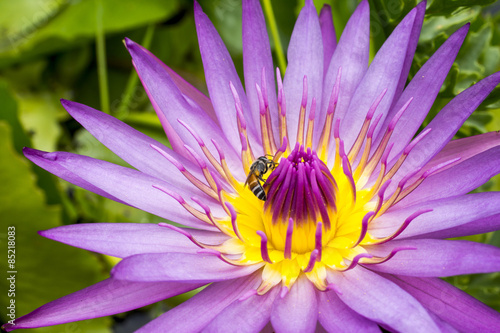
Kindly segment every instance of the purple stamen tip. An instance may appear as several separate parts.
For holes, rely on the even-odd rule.
[[[388,127],[387,131],[390,132],[394,129],[397,123],[412,101],[413,99],[413,97],[411,97],[401,108],[394,117],[389,124]]]
[[[320,222],[319,221],[316,227],[315,242],[315,249],[318,250],[318,254],[317,261],[321,261],[322,249],[322,228],[323,224]]]
[[[291,259],[292,246],[292,242],[293,228],[294,223],[292,218],[290,218],[289,221],[287,229],[285,244],[284,257],[287,259]]]
[[[287,137],[285,135],[283,138],[282,144],[278,150],[278,152],[282,152],[284,153],[286,151],[288,143]]]
[[[381,160],[381,164],[386,165],[387,165],[388,155],[389,157],[390,152],[392,149],[394,145],[394,142],[390,144],[389,145],[385,150],[382,156]]]
[[[266,107],[264,99],[260,86],[256,83],[255,86],[257,93],[259,104],[259,109],[260,115],[265,115],[266,113]]]
[[[309,115],[309,120],[314,120],[316,111],[316,98],[313,98],[312,100],[311,109]]]
[[[218,144],[216,140],[212,139],[211,140],[212,144],[214,145],[219,155],[220,159],[220,160],[224,160],[225,159],[225,155],[219,144]]]
[[[206,162],[194,151],[194,149],[187,145],[184,145],[184,149],[185,147],[191,155],[196,161],[199,166],[203,169],[207,168]]]
[[[185,204],[186,203],[184,199],[178,194],[160,185],[152,185],[152,187],[157,189],[170,196],[181,204]]]
[[[459,157],[458,157],[451,160],[444,162],[433,167],[426,171],[422,176],[422,178],[426,178],[431,175],[443,170],[445,168],[462,159]]]
[[[407,145],[403,152],[403,155],[408,155],[410,152],[414,147],[417,144],[429,133],[430,133],[432,129],[430,128],[428,128],[421,132],[411,143]]]
[[[191,196],[191,200],[200,206],[204,211],[207,216],[210,216],[211,214],[210,208],[200,199],[197,197],[193,196],[192,198]]]
[[[303,82],[303,92],[301,104],[301,107],[306,108],[307,103],[308,91],[307,75],[304,75]]]
[[[203,141],[199,135],[186,123],[180,119],[177,119],[177,120],[181,125],[187,129],[187,130],[194,138],[200,146],[200,147],[204,147],[205,145]]]
[[[238,107],[238,104],[241,108],[241,101],[239,97],[238,93],[232,82],[230,81],[229,83],[231,92],[232,92],[235,103]]]
[[[375,130],[377,126],[383,115],[384,114],[378,114],[374,121],[371,125],[367,133],[367,138],[372,138]]]
[[[341,119],[339,118],[335,120],[334,127],[334,137],[335,139],[339,139],[340,135],[340,125]]]
[[[370,120],[372,119],[375,112],[382,99],[385,95],[387,91],[387,88],[382,91],[382,92],[376,99],[371,106],[367,114],[366,119]]]
[[[236,108],[237,117],[240,123],[241,128],[244,130],[248,127],[247,126],[245,118],[242,111],[241,105],[238,105],[237,103]]]
[[[240,138],[242,146],[242,151],[246,151],[248,148],[248,146],[246,138],[244,134],[242,133],[240,133]]]
[[[261,255],[263,260],[269,263],[272,263],[271,258],[270,260],[269,253],[267,247],[267,242],[268,240],[266,234],[262,231],[258,230],[256,233],[261,237]]]
[[[150,143],[150,147],[151,147],[158,152],[171,163],[182,172],[186,171],[185,167],[174,158],[171,156],[166,152],[160,148],[155,145],[151,144]]]
[[[319,251],[316,249],[312,251],[311,254],[309,262],[307,266],[304,270],[305,273],[307,273],[312,271],[317,260],[317,258]]]

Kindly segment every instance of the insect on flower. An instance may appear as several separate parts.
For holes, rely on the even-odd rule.
[[[267,157],[273,157],[270,155],[266,155],[260,157],[252,163],[250,167],[250,171],[245,182],[245,187],[248,183],[250,189],[255,196],[262,201],[266,201],[267,197],[265,190],[260,182],[265,182],[263,177],[267,172],[275,169],[277,163]]]

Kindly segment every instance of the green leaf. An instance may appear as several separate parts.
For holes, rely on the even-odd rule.
[[[426,12],[429,15],[449,15],[453,14],[461,7],[484,6],[489,5],[495,2],[497,0],[433,0],[429,6],[428,4],[428,8]]]
[[[35,180],[30,168],[31,163],[14,151],[12,143],[10,129],[5,121],[0,121],[0,152],[2,156],[0,160],[0,183],[2,187],[0,194],[0,234],[3,253],[7,254],[7,233],[9,225],[15,228],[15,267],[9,269],[7,259],[0,260],[0,268],[1,272],[16,271],[15,290],[16,318],[23,315],[50,301],[86,287],[104,278],[101,271],[102,267],[97,257],[88,252],[46,239],[38,235],[36,231],[52,228],[61,225],[61,207],[57,205],[46,205],[43,193],[35,184]],[[109,321],[105,319],[98,319],[84,322],[70,324],[58,328],[57,331],[78,329],[81,331],[108,332]],[[6,292],[1,292],[0,297],[0,303],[3,309],[14,297],[10,298]],[[0,289],[5,291],[10,289],[6,279],[0,279]],[[4,310],[0,315],[4,322],[8,321]],[[54,332],[54,328],[39,331]]]
[[[60,50],[65,50],[95,38],[96,30],[96,22],[97,0],[76,1],[50,0],[37,0],[35,4],[29,0],[22,1],[0,1],[0,13],[10,13],[10,19],[1,23],[0,30],[6,31],[0,37],[0,67],[26,59]],[[178,8],[178,1],[151,0],[147,1],[125,0],[105,0],[103,4],[103,28],[106,34],[114,33],[160,21],[172,15]]]

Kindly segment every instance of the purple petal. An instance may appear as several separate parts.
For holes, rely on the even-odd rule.
[[[489,192],[487,193],[477,193],[431,201],[426,201],[422,203],[401,209],[390,210],[378,218],[370,226],[369,230],[370,234],[378,238],[382,238],[392,234],[398,230],[404,220],[414,212],[428,210],[433,210],[416,218],[397,238],[400,239],[418,236],[442,230],[453,229],[457,227],[473,221],[489,217],[500,213],[500,192]],[[486,231],[479,230],[474,233],[481,233]]]
[[[457,96],[444,107],[425,129],[431,129],[430,133],[423,138],[412,150],[394,178],[396,182],[410,172],[423,166],[443,148],[451,139],[463,123],[470,115],[500,82],[500,71],[482,80],[464,91]]]
[[[362,267],[359,266],[354,269],[341,273],[331,271],[329,275],[329,281],[335,283],[342,293],[339,297],[343,302],[356,312],[365,317],[381,324],[385,327],[400,332],[413,332],[417,326],[421,332],[438,332],[438,328],[423,306],[414,298],[409,294],[387,279]]]
[[[346,150],[348,151],[354,142],[365,119],[366,114],[377,97],[386,89],[388,89],[380,102],[375,112],[374,119],[381,113],[383,121],[393,102],[400,76],[405,63],[405,59],[409,45],[417,10],[413,9],[395,29],[377,53],[368,70],[357,88],[351,101],[344,119],[342,119],[340,130],[340,135],[343,139]]]
[[[235,300],[213,319],[208,326],[204,328],[203,333],[232,332],[247,333],[260,332],[266,325],[269,321],[273,303],[278,295],[279,290],[278,288],[274,288],[263,295],[255,295],[245,300]]]
[[[148,50],[137,44],[137,46],[145,52],[153,59],[159,63],[165,70],[186,99],[187,100],[196,104],[204,110],[207,114],[214,122],[218,123],[218,120],[212,105],[210,99],[184,79],[172,69],[166,65]]]
[[[224,309],[243,295],[247,291],[258,286],[260,278],[259,274],[228,281],[214,283],[193,297],[147,324],[136,332],[163,332],[167,327],[169,332],[199,332]]]
[[[318,297],[318,319],[323,328],[325,328],[327,332],[380,332],[378,325],[374,322],[363,317],[347,306],[340,300],[334,291],[329,291],[327,292],[321,292],[317,293]]]
[[[425,169],[427,170],[440,164],[459,157],[461,162],[489,149],[500,145],[500,132],[490,132],[482,134],[450,141],[447,145],[425,165]],[[424,173],[423,170],[419,175]]]
[[[47,238],[73,246],[100,253],[121,258],[143,253],[158,253],[175,252],[196,254],[200,249],[186,237],[170,229],[155,224],[133,223],[91,223],[87,224],[78,224],[63,226],[39,232],[39,234]],[[199,241],[205,244],[221,244],[229,237],[219,232],[202,231],[193,229],[184,229]]]
[[[71,116],[81,124],[98,140],[128,163],[139,170],[147,174],[164,179],[177,186],[182,187],[189,187],[193,190],[197,190],[179,171],[174,165],[167,160],[157,151],[150,146],[153,145],[165,151],[189,170],[193,175],[199,179],[203,179],[204,177],[198,166],[193,165],[193,163],[157,141],[147,136],[115,118],[111,116],[82,104],[65,100],[61,100],[61,102]]]
[[[438,278],[423,278],[385,275],[386,277],[398,285],[409,293],[430,310],[443,320],[449,323],[461,332],[488,332],[492,333],[497,332],[500,325],[500,314],[459,289]]]
[[[203,284],[182,283],[176,282],[158,282],[154,283],[121,281],[113,279],[107,279],[96,284],[48,303],[28,314],[24,316],[17,318],[14,325],[5,324],[4,328],[8,331],[15,329],[42,327],[112,315],[136,309],[197,288]]]
[[[198,143],[191,133],[178,121],[181,120],[188,124],[190,127],[196,130],[196,134],[202,139],[206,146],[214,156],[218,156],[217,149],[210,143],[212,138],[223,148],[232,172],[241,172],[241,159],[233,146],[233,142],[227,141],[218,125],[201,109],[191,104],[184,98],[182,94],[168,74],[163,68],[160,63],[153,58],[141,47],[129,39],[126,39],[126,46],[132,57],[135,68],[157,113],[165,126],[170,141],[175,151],[184,156],[191,159],[191,155],[186,150],[184,143],[196,150],[198,154],[203,155]],[[174,140],[171,138],[177,138],[180,140]]]
[[[495,147],[474,156],[443,171],[437,173],[427,178],[412,192],[395,206],[402,208],[419,203],[453,196],[457,196],[465,194],[485,183],[493,176],[500,173],[500,147]]]
[[[212,254],[162,253],[152,253],[150,254],[140,254],[125,258],[114,267],[112,271],[112,276],[117,279],[123,280],[148,282],[161,281],[177,281],[194,283],[201,282],[207,283],[217,281],[229,280],[248,275],[259,269],[262,265],[258,264],[247,266],[234,266],[226,263]]]
[[[393,106],[397,99],[402,92],[407,80],[408,76],[420,35],[424,17],[426,8],[427,1],[421,1],[416,7],[416,14],[412,29],[404,63],[396,90],[395,97],[393,101]]]
[[[399,156],[402,151],[413,137],[425,118],[431,107],[453,63],[467,33],[469,25],[466,25],[453,34],[432,56],[421,68],[406,88],[397,102],[388,114],[384,124],[381,128],[385,130],[394,116],[409,99],[414,98],[399,120],[388,144],[395,143],[387,160],[391,161],[395,156]],[[380,135],[376,143],[380,141],[381,137]],[[376,148],[377,144],[372,147]]]
[[[129,205],[149,212],[156,215],[185,225],[208,230],[214,230],[216,228],[196,218],[188,212],[172,197],[153,187],[153,185],[160,185],[188,199],[194,194],[181,187],[176,187],[161,180],[132,169],[84,156],[63,152],[45,153],[39,152],[35,154],[31,151],[25,151],[26,156],[36,164],[57,175],[62,167],[91,185]],[[219,204],[198,190],[199,197],[204,197],[208,204],[212,200],[211,206],[216,209]],[[86,184],[76,184],[81,186]]]
[[[96,186],[95,186],[77,175],[58,164],[53,163],[53,161],[45,159],[44,156],[49,153],[27,147],[23,148],[23,153],[26,157],[37,165],[62,179],[102,196],[121,203],[127,204],[107,192]]]
[[[241,100],[244,115],[247,123],[250,136],[253,136],[255,143],[260,143],[260,138],[255,135],[255,129],[247,99],[240,80],[233,63],[231,57],[217,31],[201,8],[197,1],[194,2],[195,21],[201,55],[204,67],[208,91],[223,132],[228,140],[238,152],[241,150],[241,145],[236,118],[236,111],[234,98],[230,88],[230,83],[233,84]]]
[[[265,69],[265,75],[269,107],[273,123],[273,133],[278,134],[278,121],[277,98],[275,90],[274,68],[268,34],[262,9],[258,0],[244,0],[242,4],[242,25],[243,55],[244,73],[246,92],[254,124],[260,124],[259,102],[255,86],[258,84],[262,89],[262,70]]]
[[[318,307],[316,297],[316,291],[314,285],[302,274],[292,286],[287,295],[283,298],[277,296],[271,314],[271,322],[274,329],[278,332],[315,332],[318,313]]]
[[[328,69],[324,81],[324,93],[322,98],[321,109],[326,112],[337,76],[340,67],[342,72],[338,99],[338,103],[335,110],[335,119],[344,119],[347,109],[356,89],[364,75],[368,67],[369,54],[370,20],[369,4],[367,0],[363,0],[350,18],[344,30],[330,62],[331,63],[325,65]],[[329,162],[333,162],[335,145],[331,145],[329,155],[330,157]]]
[[[429,233],[424,236],[427,238],[447,238],[460,237],[484,233],[496,231],[500,229],[500,214],[495,214],[490,216],[484,217],[459,226],[434,232]]]
[[[297,19],[290,41],[287,53],[288,65],[284,79],[284,89],[286,101],[288,137],[291,147],[295,144],[297,136],[297,131],[303,91],[303,82],[304,76],[307,76],[308,93],[307,97],[306,118],[307,120],[310,110],[313,97],[318,101],[322,101],[323,73],[323,45],[320,25],[316,10],[311,0],[307,0]],[[316,109],[316,121],[320,124],[322,124],[327,111]]]
[[[319,19],[321,30],[323,44],[324,60],[324,75],[326,76],[327,71],[332,57],[335,51],[337,44],[335,28],[334,27],[332,14],[330,5],[324,4],[321,10],[319,15]]]
[[[403,247],[417,248],[414,250],[400,251],[392,259],[380,264],[369,264],[365,266],[374,271],[399,275],[427,277],[441,277],[468,274],[487,273],[500,271],[500,248],[485,244],[467,241],[436,240],[432,239],[419,239],[417,240],[401,240],[379,245],[366,246],[367,250],[371,254],[379,256],[387,256],[394,248]]]

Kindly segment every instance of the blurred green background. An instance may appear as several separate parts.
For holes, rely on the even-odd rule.
[[[78,153],[126,165],[71,119],[59,103],[60,98],[70,99],[107,112],[156,139],[166,143],[160,124],[132,67],[129,55],[121,42],[126,36],[147,47],[162,60],[201,90],[206,92],[203,70],[198,48],[191,0],[0,0],[0,145],[0,240],[2,253],[6,253],[7,226],[16,226],[17,245],[17,317],[54,299],[83,288],[107,277],[114,262],[113,258],[105,257],[51,241],[37,235],[37,231],[65,224],[88,222],[132,222],[159,223],[160,218],[100,197],[65,182],[30,163],[21,154],[22,147],[26,146],[48,151],[60,150]],[[429,0],[422,33],[410,74],[410,78],[450,34],[467,22],[472,22],[470,31],[426,123],[456,94],[488,75],[500,70],[500,4],[492,0],[461,0],[445,1]],[[130,332],[189,297],[184,295],[139,310],[106,318],[68,324],[34,331],[56,332]],[[242,65],[241,28],[241,6],[239,0],[205,0],[200,3],[221,34],[241,74]],[[413,0],[371,0],[372,56],[377,51],[398,22],[419,1]],[[447,280],[500,311],[500,273],[454,277]],[[462,137],[500,129],[500,88],[496,88],[456,135]],[[296,17],[304,1],[273,0],[272,4],[282,46],[286,50]],[[323,0],[315,2],[319,11],[324,2],[332,6],[336,30],[338,37],[358,1]],[[6,254],[0,258],[0,308],[4,309],[8,301],[5,275],[7,270]],[[500,246],[500,232],[467,238]],[[500,180],[494,179],[479,190],[500,190]],[[0,314],[0,323],[7,319],[3,309]]]

